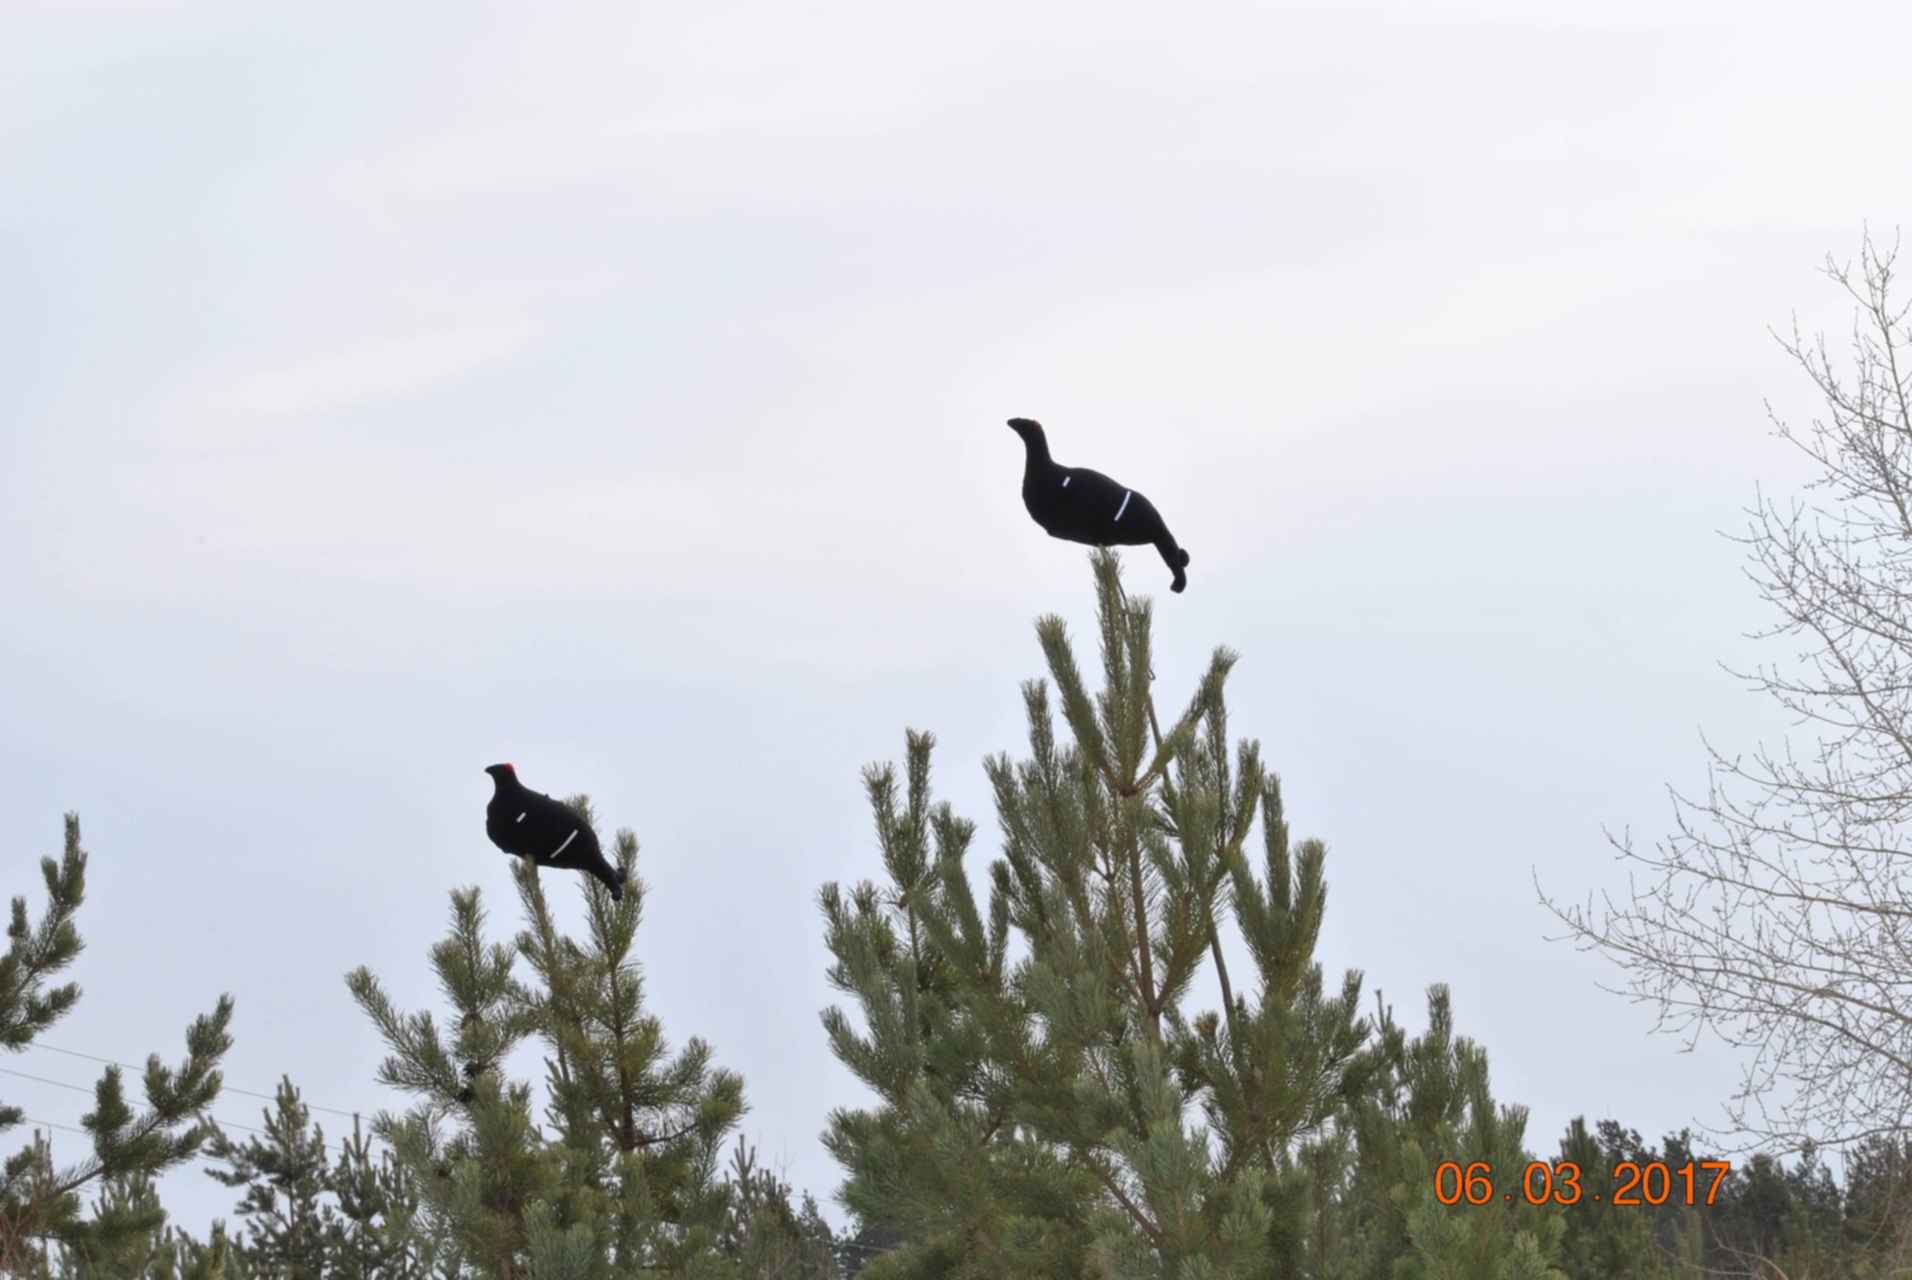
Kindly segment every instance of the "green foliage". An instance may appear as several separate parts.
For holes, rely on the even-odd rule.
[[[236,1144],[219,1130],[209,1144],[211,1152],[229,1167],[208,1172],[225,1186],[246,1188],[237,1210],[250,1223],[248,1257],[262,1272],[289,1280],[322,1280],[326,1272],[326,1246],[332,1210],[321,1202],[328,1189],[328,1162],[322,1127],[315,1126],[290,1079],[282,1079],[273,1107],[263,1113],[265,1135]]]
[[[834,1249],[838,1267],[843,1280],[859,1280],[866,1268],[885,1255],[903,1247],[907,1242],[900,1233],[892,1229],[865,1223],[836,1237]]]
[[[721,1255],[734,1263],[741,1275],[755,1280],[838,1280],[835,1234],[821,1217],[813,1197],[804,1195],[801,1210],[791,1204],[791,1188],[772,1172],[757,1165],[754,1151],[739,1137],[725,1181],[727,1212],[717,1243]]]
[[[78,815],[66,814],[63,857],[58,865],[49,857],[40,861],[49,899],[48,910],[37,927],[31,923],[24,896],[12,899],[7,951],[0,959],[0,1047],[17,1052],[76,1005],[81,991],[75,982],[48,989],[46,980],[68,967],[84,948],[74,920],[83,899],[87,856],[81,847]],[[0,1130],[18,1123],[22,1116],[17,1108],[0,1107]]]
[[[1349,1143],[1338,1150],[1353,1157],[1341,1195],[1316,1210],[1333,1221],[1333,1251],[1315,1256],[1316,1273],[1347,1280],[1433,1280],[1464,1276],[1495,1280],[1567,1280],[1558,1267],[1564,1225],[1559,1210],[1527,1205],[1518,1181],[1532,1158],[1522,1146],[1526,1109],[1494,1103],[1485,1050],[1455,1033],[1448,990],[1439,984],[1428,990],[1429,1026],[1422,1035],[1410,1041],[1385,1006],[1380,1010],[1377,1063],[1369,1089],[1349,1107]],[[1478,1162],[1491,1168],[1497,1197],[1487,1204],[1441,1204],[1436,1187],[1437,1170],[1450,1161],[1464,1170]]]
[[[490,1276],[585,1280],[642,1270],[690,1276],[721,1273],[716,1245],[729,1199],[716,1177],[720,1144],[745,1110],[740,1077],[712,1066],[710,1048],[695,1038],[673,1055],[657,1020],[642,1012],[643,980],[631,953],[644,902],[634,836],[620,831],[615,856],[629,875],[621,904],[587,880],[587,936],[576,940],[557,929],[533,864],[513,867],[525,923],[513,945],[487,942],[478,890],[454,891],[451,931],[431,951],[431,960],[457,1028],[447,1035],[429,1013],[401,1014],[365,968],[348,975],[347,984],[392,1051],[380,1068],[380,1081],[418,1095],[418,1105],[402,1116],[380,1115],[372,1126],[420,1188],[419,1213],[427,1231],[451,1246],[444,1262]],[[534,1038],[544,1046],[548,1133],[534,1122],[531,1085],[505,1079],[502,1064],[513,1049]],[[520,958],[533,974],[529,984],[513,975]],[[589,822],[588,802],[570,801]]]
[[[1912,1262],[1912,1140],[1903,1137],[1879,1135],[1863,1141],[1847,1153],[1844,1170],[1844,1234],[1850,1248],[1880,1259],[1896,1259],[1902,1266]]]
[[[248,1227],[231,1244],[232,1261],[273,1280],[413,1280],[430,1275],[437,1247],[418,1217],[419,1194],[414,1180],[389,1150],[376,1157],[355,1116],[352,1137],[340,1145],[337,1161],[329,1164],[326,1139],[289,1079],[282,1080],[272,1108],[263,1112],[264,1135],[236,1144],[221,1131],[211,1141],[210,1150],[226,1167],[207,1170],[216,1181],[245,1191],[236,1208]]]
[[[94,1207],[94,1218],[141,1224],[63,1252],[62,1276],[75,1280],[122,1280],[126,1277],[145,1276],[164,1269],[172,1253],[164,1225],[165,1216],[151,1177],[134,1174],[102,1178]]]
[[[223,1225],[215,1223],[206,1242],[198,1242],[185,1233],[169,1232],[165,1250],[154,1265],[153,1280],[263,1280],[247,1264],[242,1250],[227,1238]]]
[[[150,1056],[141,1081],[146,1106],[137,1110],[128,1100],[119,1067],[107,1067],[94,1087],[94,1107],[80,1121],[91,1141],[91,1154],[71,1165],[56,1165],[50,1142],[41,1137],[0,1165],[0,1272],[25,1267],[41,1246],[54,1246],[97,1269],[113,1258],[130,1257],[148,1245],[165,1217],[150,1189],[150,1178],[195,1156],[211,1131],[200,1118],[220,1092],[219,1061],[230,1046],[231,996],[221,996],[212,1012],[194,1019],[186,1032],[186,1057],[173,1068]],[[31,923],[24,897],[13,899],[7,955],[0,957],[0,1045],[19,1052],[75,1005],[81,992],[75,983],[49,988],[45,983],[79,956],[83,945],[74,920],[84,897],[86,862],[77,814],[65,818],[65,848],[60,864],[46,857],[41,865],[50,907],[37,927]],[[90,1215],[82,1204],[81,1191],[97,1181],[101,1188]],[[0,1130],[22,1119],[18,1108],[0,1107]]]
[[[437,1248],[422,1214],[417,1181],[388,1149],[374,1159],[370,1142],[355,1115],[352,1136],[341,1143],[340,1153],[328,1176],[327,1187],[334,1197],[336,1210],[325,1223],[325,1248],[328,1280],[419,1280],[431,1275]]]
[[[604,1221],[613,1258],[653,1267],[680,1267],[711,1249],[726,1199],[715,1183],[722,1141],[745,1111],[741,1077],[713,1066],[710,1046],[694,1036],[673,1056],[658,1020],[642,1012],[643,979],[632,953],[646,890],[634,872],[638,846],[631,832],[619,831],[614,854],[629,874],[621,904],[591,884],[585,941],[575,940],[557,931],[534,868],[524,863],[514,869],[527,926],[517,937],[518,949],[541,981],[520,998],[546,1048],[547,1113],[558,1134],[570,1182],[593,1190],[573,1202],[574,1211]],[[572,802],[589,821],[589,807],[581,798]]]
[[[1563,1266],[1573,1280],[1602,1280],[1610,1276],[1627,1276],[1642,1280],[1663,1280],[1695,1274],[1707,1266],[1708,1241],[1729,1209],[1733,1190],[1730,1179],[1719,1186],[1717,1205],[1686,1205],[1684,1194],[1672,1194],[1666,1204],[1613,1204],[1611,1179],[1615,1170],[1627,1163],[1643,1168],[1658,1161],[1674,1171],[1706,1157],[1696,1155],[1688,1132],[1667,1136],[1658,1149],[1645,1144],[1638,1133],[1608,1118],[1589,1131],[1583,1117],[1574,1118],[1561,1142],[1558,1159],[1583,1171],[1588,1191],[1602,1193],[1602,1199],[1587,1198],[1564,1215]],[[1701,1202],[1713,1188],[1711,1173],[1696,1167],[1694,1193]]]
[[[494,1063],[535,1029],[511,979],[512,949],[483,940],[484,916],[476,888],[452,893],[452,932],[430,949],[430,961],[457,1017],[457,1033],[447,1042],[430,1013],[403,1015],[394,1009],[375,978],[363,967],[348,975],[348,986],[391,1050],[379,1068],[379,1082],[422,1096],[418,1106],[400,1118],[382,1112],[373,1122],[373,1133],[386,1142],[420,1189],[435,1235],[446,1240],[452,1258],[468,1260],[490,1273],[505,1274],[524,1243],[523,1209],[528,1201],[550,1195],[557,1182],[557,1169],[534,1138],[529,1087],[502,1085],[493,1071],[478,1076],[468,1087],[457,1061]],[[452,1134],[442,1132],[445,1120],[457,1118]]]
[[[892,767],[872,767],[865,776],[888,884],[821,890],[833,985],[859,1002],[863,1029],[834,1007],[823,1015],[834,1053],[881,1098],[877,1108],[834,1112],[824,1141],[848,1174],[840,1196],[863,1223],[896,1231],[910,1243],[866,1266],[865,1276],[1261,1276],[1275,1265],[1276,1205],[1293,1201],[1301,1182],[1292,1154],[1361,1089],[1373,1065],[1354,973],[1329,997],[1312,956],[1326,900],[1319,843],[1290,849],[1278,783],[1252,742],[1229,744],[1223,688],[1236,656],[1218,649],[1181,716],[1160,734],[1151,694],[1150,604],[1127,599],[1113,554],[1094,555],[1104,688],[1086,689],[1061,618],[1041,618],[1036,631],[1072,742],[1058,742],[1047,685],[1025,685],[1031,758],[986,762],[1004,842],[984,918],[963,863],[975,827],[929,797],[930,735],[909,733],[902,802]],[[1252,991],[1234,991],[1220,940],[1224,913],[1245,940],[1256,971]],[[1224,1008],[1191,1017],[1182,1007],[1198,972],[1215,963]],[[1242,850],[1261,819],[1263,872],[1252,870]]]

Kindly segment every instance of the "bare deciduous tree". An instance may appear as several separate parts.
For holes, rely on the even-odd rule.
[[[1631,900],[1563,907],[1540,894],[1578,943],[1617,959],[1632,997],[1658,1006],[1660,1027],[1695,1042],[1709,1030],[1749,1052],[1743,1078],[1726,1106],[1732,1130],[1750,1146],[1842,1146],[1872,1134],[1905,1132],[1912,1099],[1912,855],[1906,836],[1912,812],[1912,354],[1906,307],[1894,303],[1896,245],[1883,251],[1867,236],[1856,268],[1828,260],[1824,271],[1858,303],[1847,364],[1837,368],[1825,340],[1774,336],[1812,381],[1825,407],[1806,432],[1792,429],[1767,406],[1778,435],[1803,452],[1817,473],[1805,496],[1782,505],[1760,494],[1747,514],[1748,575],[1780,619],[1756,638],[1794,642],[1793,661],[1732,672],[1791,713],[1803,745],[1728,757],[1706,742],[1710,768],[1704,799],[1673,792],[1677,829],[1649,851],[1609,836],[1630,871]]]

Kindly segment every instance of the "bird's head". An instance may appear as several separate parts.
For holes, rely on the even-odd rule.
[[[493,778],[494,782],[501,786],[511,785],[517,782],[514,766],[509,763],[501,763],[489,766],[483,771]]]
[[[1036,420],[1018,417],[1009,419],[1007,425],[1020,436],[1025,446],[1026,452],[1032,466],[1049,461],[1049,453],[1043,429]]]

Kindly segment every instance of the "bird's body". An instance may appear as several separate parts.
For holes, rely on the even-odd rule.
[[[1171,591],[1184,591],[1189,554],[1178,545],[1158,511],[1144,495],[1093,469],[1061,466],[1052,460],[1041,425],[1032,419],[1015,418],[1008,423],[1024,440],[1026,455],[1022,494],[1025,507],[1035,522],[1053,537],[1097,547],[1155,545],[1174,575]]]
[[[605,886],[614,900],[621,901],[626,874],[619,868],[613,868],[605,858],[594,832],[576,811],[549,796],[526,788],[517,778],[512,764],[496,764],[485,769],[496,785],[486,811],[486,834],[504,853],[531,858],[539,866],[586,872]]]

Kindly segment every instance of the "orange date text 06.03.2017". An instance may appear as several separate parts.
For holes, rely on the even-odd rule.
[[[1444,1161],[1434,1168],[1435,1197],[1444,1205],[1484,1205],[1497,1202],[1569,1206],[1588,1202],[1628,1206],[1712,1205],[1731,1166],[1727,1160],[1709,1160],[1673,1165],[1662,1162],[1619,1162],[1607,1174],[1607,1186],[1591,1186],[1583,1177],[1580,1166],[1570,1161],[1530,1162],[1517,1172],[1518,1185],[1500,1185],[1516,1179],[1496,1176],[1495,1168],[1487,1162]]]

